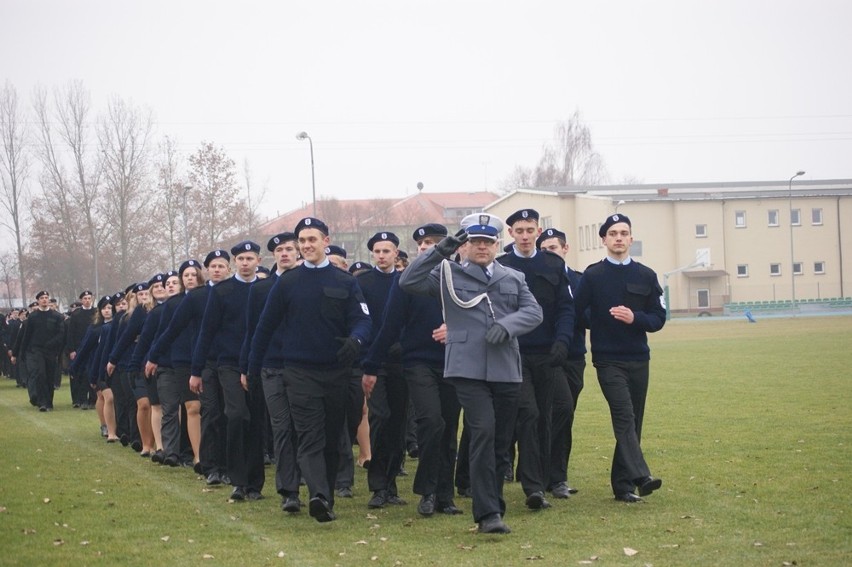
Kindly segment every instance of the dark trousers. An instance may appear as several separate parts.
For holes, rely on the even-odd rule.
[[[69,374],[70,389],[72,402],[73,405],[83,406],[89,404],[89,391],[90,389],[87,377],[83,370],[78,369],[77,371]]]
[[[130,372],[116,369],[111,383],[111,387],[114,397],[115,412],[117,427],[117,434],[119,437],[126,436],[129,441],[141,440],[136,419],[136,399],[133,390],[133,378],[130,374]]]
[[[649,362],[599,362],[594,363],[601,389],[609,405],[613,430],[616,442],[611,471],[611,484],[615,495],[635,490],[635,480],[650,475],[649,469],[645,461],[640,445],[642,424],[649,377]]]
[[[405,451],[406,417],[409,398],[407,385],[402,375],[402,368],[400,364],[386,364],[379,372],[375,386],[368,401],[371,449],[371,459],[367,476],[369,491],[386,490],[391,494],[398,494],[396,479],[401,468]]]
[[[491,382],[462,378],[450,378],[465,414],[466,423],[465,428],[470,430],[470,472],[473,503],[473,517],[476,522],[493,513],[505,514],[505,502],[502,495],[504,476],[509,466],[508,450],[511,444],[521,383]]]
[[[284,381],[284,369],[272,368],[262,368],[260,379],[265,397],[266,405],[272,428],[273,442],[273,453],[276,458],[276,474],[275,479],[277,492],[283,496],[298,494],[301,474],[297,462],[296,437],[291,414],[289,402]],[[255,379],[250,376],[250,382]]]
[[[546,490],[546,472],[549,468],[550,456],[552,412],[554,381],[554,369],[550,364],[550,354],[521,354],[523,380],[519,397],[515,435],[518,442],[518,478],[526,495]]]
[[[159,366],[156,373],[156,385],[162,412],[161,431],[164,456],[179,459],[181,454],[181,423],[180,416],[181,406],[185,399],[183,395],[184,385],[180,383],[180,377],[174,368]]]
[[[586,364],[584,359],[578,360],[569,360],[563,365],[554,369],[554,375],[555,379],[553,396],[551,454],[548,476],[548,489],[562,482],[567,482],[567,470],[573,441],[572,432],[573,422],[579,396],[584,384],[583,376]]]
[[[453,385],[443,377],[443,368],[423,365],[417,365],[403,369],[414,411],[416,438],[419,449],[419,461],[413,485],[413,492],[420,495],[435,494],[438,502],[447,503],[453,500],[453,483],[460,405]]]
[[[239,486],[260,492],[264,486],[265,478],[263,459],[263,430],[265,417],[264,410],[265,401],[262,385],[256,381],[249,384],[248,393],[241,386],[239,370],[235,367],[227,366],[218,366],[218,377],[224,400],[224,411],[227,418],[227,442],[226,447],[228,475],[233,486]]]
[[[462,431],[459,440],[456,458],[455,475],[455,484],[460,493],[465,490],[469,489],[471,485],[470,478],[470,431],[465,414],[462,414]]]
[[[353,367],[348,382],[345,406],[345,422],[340,435],[339,446],[340,458],[335,485],[336,488],[352,487],[354,483],[354,470],[355,466],[353,454],[353,444],[357,436],[357,431],[362,418],[364,399],[362,384],[363,370],[359,367]]]
[[[310,497],[324,497],[332,507],[334,503],[334,484],[338,469],[339,457],[338,443],[344,420],[344,410],[347,384],[351,372],[350,368],[316,369],[289,367],[284,369],[284,380],[290,405],[291,413],[298,440],[297,455],[299,467],[308,487]]]
[[[226,435],[227,419],[224,412],[224,403],[222,391],[219,382],[217,370],[212,362],[208,362],[202,373],[202,390],[199,396],[201,404],[201,440],[199,450],[199,457],[203,472],[208,475],[214,473],[225,474],[227,469],[226,452]]]
[[[49,354],[37,349],[29,349],[26,354],[26,365],[28,376],[27,383],[31,400],[39,407],[53,408],[54,392],[54,381],[55,375],[58,370],[58,360],[57,356]]]

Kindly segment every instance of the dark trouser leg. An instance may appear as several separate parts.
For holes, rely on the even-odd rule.
[[[521,387],[516,428],[518,444],[518,476],[526,495],[545,490],[545,472],[550,461],[550,435],[554,380],[553,369],[549,363],[549,355],[522,355],[523,382]]]
[[[300,473],[297,462],[296,443],[295,435],[282,369],[263,368],[261,372],[261,381],[267,408],[272,427],[274,447],[274,453],[276,457],[276,489],[279,494],[285,495],[299,492]]]
[[[202,372],[202,391],[199,396],[201,404],[201,427],[200,460],[203,472],[209,474],[214,472],[222,474],[226,473],[226,418],[224,414],[222,392],[219,382],[217,369],[209,362]]]
[[[298,436],[298,464],[307,484],[310,497],[322,496],[333,506],[334,500],[334,484],[339,462],[338,440],[343,425],[346,386],[350,373],[348,368],[323,370],[288,367],[283,372],[294,426]]]
[[[179,417],[181,405],[180,390],[177,377],[173,369],[161,366],[157,370],[157,378],[156,385],[162,412],[161,429],[164,456],[179,459],[180,455],[180,432],[181,426]]]
[[[417,440],[420,452],[419,461],[413,485],[413,492],[421,495],[436,494],[440,502],[447,502],[453,498],[453,466],[455,459],[455,448],[460,408],[454,389],[443,377],[443,369],[420,365],[404,369],[411,400],[415,409]]]
[[[572,434],[573,422],[579,394],[583,386],[583,374],[585,367],[585,360],[569,360],[565,365],[554,369],[554,386],[552,416],[551,454],[548,478],[548,488],[552,487],[561,482],[567,482],[567,470],[572,444]]]
[[[370,491],[387,490],[391,494],[397,494],[396,479],[400,469],[405,450],[406,414],[408,399],[407,385],[402,376],[401,365],[388,365],[380,371],[375,387],[368,402],[371,446],[371,460],[368,471],[368,483]]]
[[[26,383],[31,404],[38,407],[47,407],[46,393],[45,388],[47,381],[45,363],[45,358],[40,352],[31,350],[26,353],[26,368],[27,378]]]
[[[340,459],[338,472],[335,483],[336,488],[352,487],[354,483],[354,470],[355,466],[353,454],[353,443],[357,436],[357,431],[361,420],[364,397],[361,381],[363,373],[360,367],[354,367],[351,371],[347,386],[344,427],[340,435],[339,447]]]
[[[120,437],[124,436],[128,441],[130,436],[130,423],[128,401],[128,397],[130,396],[129,387],[126,381],[126,373],[115,368],[111,383],[111,388],[113,392],[116,421],[116,434]]]
[[[503,477],[509,466],[508,451],[515,422],[520,384],[491,382],[459,378],[450,378],[451,382],[455,387],[459,401],[465,413],[466,429],[470,429],[470,467],[473,495],[473,517],[476,522],[493,513],[505,513],[505,503],[502,496]]]
[[[455,468],[455,484],[460,492],[469,489],[471,485],[470,478],[470,429],[467,423],[466,415],[463,415],[463,426],[461,435],[459,439]]]
[[[611,417],[616,443],[611,472],[611,484],[615,495],[635,490],[635,480],[650,474],[640,446],[641,426],[648,383],[648,362],[597,362],[595,365],[600,386],[610,408]]]
[[[247,453],[247,473],[248,477],[247,488],[261,493],[265,483],[264,453],[265,453],[264,431],[267,422],[266,405],[262,385],[258,380],[250,383],[246,397],[250,415],[250,421],[244,441]]]
[[[227,469],[233,486],[249,487],[249,448],[247,443],[252,416],[250,411],[246,391],[241,387],[239,371],[234,367],[219,366],[218,371],[219,384],[222,390],[224,401],[224,412],[227,418]],[[253,442],[262,445],[262,436]]]

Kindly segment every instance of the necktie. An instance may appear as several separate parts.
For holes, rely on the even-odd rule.
[[[491,279],[491,275],[485,266],[480,266],[487,280],[489,280]]]

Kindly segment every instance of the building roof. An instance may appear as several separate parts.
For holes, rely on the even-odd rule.
[[[429,223],[455,224],[464,214],[481,210],[487,205],[498,198],[497,194],[486,191],[475,192],[418,193],[399,199],[324,199],[316,201],[317,217],[328,223],[332,232],[357,232],[361,227],[380,226],[388,227],[405,226]],[[302,218],[313,215],[313,204],[309,203],[299,208],[288,212],[268,221],[260,226],[259,230],[262,235],[272,235],[286,231],[291,231]]]

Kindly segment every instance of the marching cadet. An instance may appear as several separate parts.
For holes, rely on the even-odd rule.
[[[347,254],[346,250],[339,246],[335,245],[330,245],[326,247],[326,255],[331,263],[336,267],[344,271],[348,271]]]
[[[338,443],[342,425],[347,382],[352,364],[359,355],[361,345],[370,337],[369,311],[355,278],[331,265],[325,254],[325,247],[329,245],[329,229],[320,219],[308,217],[301,220],[294,229],[303,261],[302,265],[281,275],[271,290],[256,329],[249,355],[249,375],[258,373],[272,337],[279,325],[283,325],[284,361],[284,379],[294,425],[298,436],[298,462],[310,493],[309,514],[320,523],[335,520],[333,488],[339,462]]]
[[[364,371],[363,382],[365,394],[371,400],[377,376],[395,343],[401,346],[403,374],[415,409],[416,439],[419,449],[419,461],[413,487],[414,493],[422,496],[417,511],[427,517],[437,512],[448,514],[462,514],[453,501],[453,478],[460,407],[454,388],[443,376],[445,350],[443,345],[435,336],[443,324],[441,306],[436,298],[416,295],[403,291],[395,280],[388,299],[382,324],[363,362]],[[448,234],[445,226],[438,224],[427,224],[415,230],[413,237],[422,255]]]
[[[113,315],[111,320],[104,323],[102,327],[97,348],[95,354],[94,366],[92,379],[102,401],[103,419],[107,426],[107,442],[112,443],[120,441],[116,417],[114,393],[112,387],[112,377],[106,374],[106,368],[109,353],[115,340],[115,330],[121,317],[127,309],[128,304],[123,291],[119,291],[111,296],[110,301],[113,307]]]
[[[555,379],[553,397],[550,465],[546,478],[548,482],[548,489],[555,498],[567,498],[572,494],[577,493],[577,489],[569,486],[567,480],[567,471],[572,445],[572,427],[578,399],[584,385],[583,377],[586,364],[585,328],[581,314],[575,313],[574,331],[567,358],[563,365],[554,368]],[[567,255],[570,250],[565,233],[555,228],[548,228],[536,239],[536,247],[541,250],[547,250],[561,256],[566,263],[565,271],[572,290],[576,290],[579,286],[582,274],[570,268],[567,264]]]
[[[16,364],[16,359],[23,353],[26,359],[27,383],[31,393],[31,399],[41,412],[53,411],[54,381],[59,362],[58,357],[64,345],[64,317],[50,308],[50,297],[48,291],[39,291],[36,295],[37,308],[29,316],[24,326],[19,340],[13,349],[11,360],[12,364]]]
[[[145,367],[146,376],[156,375],[158,393],[162,408],[161,432],[164,455],[163,464],[174,467],[184,464],[182,457],[180,407],[185,406],[187,416],[186,427],[192,449],[192,465],[195,472],[200,472],[199,458],[200,436],[200,402],[196,393],[190,390],[189,381],[193,347],[197,329],[188,327],[182,330],[173,341],[166,342],[163,337],[178,307],[189,291],[205,284],[198,260],[190,259],[182,263],[176,276],[172,275],[166,280],[166,289],[170,297],[164,304],[155,340]]]
[[[470,430],[470,464],[472,483],[473,517],[482,533],[508,533],[512,530],[501,520],[506,508],[502,493],[504,475],[509,466],[508,451],[511,443],[522,377],[517,337],[534,330],[543,320],[542,310],[525,284],[523,275],[494,261],[499,249],[498,240],[503,224],[499,218],[488,214],[478,214],[475,222],[456,235],[446,237],[430,250],[418,256],[400,276],[399,284],[404,291],[441,297],[447,327],[444,376],[453,385],[466,417],[466,429]],[[461,266],[448,259],[469,239],[467,262]]]
[[[108,295],[102,297],[99,301],[92,322],[88,328],[83,339],[76,349],[76,354],[69,370],[75,375],[85,379],[87,389],[95,391],[92,378],[95,366],[95,355],[100,337],[100,333],[104,323],[111,321],[113,312],[111,301],[112,297]],[[100,432],[102,437],[108,437],[108,431],[103,411],[103,401],[101,396],[97,395],[95,406],[100,423]]]
[[[246,308],[250,287],[257,280],[256,269],[260,262],[260,245],[251,241],[243,241],[232,247],[230,251],[236,265],[236,270],[233,276],[218,283],[209,292],[200,329],[193,354],[191,382],[199,384],[211,348],[215,345],[216,372],[224,403],[224,412],[227,419],[226,436],[226,454],[227,472],[233,487],[231,499],[237,501],[261,499],[265,478],[263,458],[263,428],[265,418],[262,393],[258,384],[254,390],[244,390],[240,378],[239,359],[246,332]]]
[[[96,311],[93,305],[93,293],[89,290],[85,290],[78,295],[82,306],[72,312],[67,323],[67,331],[66,350],[72,363],[85,335],[95,316]],[[78,376],[69,372],[71,394],[73,407],[77,408],[86,409],[90,406],[90,395],[92,391],[85,376]]]
[[[538,251],[534,245],[542,230],[538,224],[539,213],[533,209],[522,209],[509,216],[506,222],[508,230],[514,241],[511,251],[497,259],[500,263],[523,273],[528,287],[543,311],[544,321],[534,331],[519,337],[523,377],[515,429],[518,442],[518,476],[525,494],[527,507],[535,510],[551,506],[544,496],[550,463],[551,432],[554,379],[554,368],[562,365],[567,359],[574,328],[574,310],[572,294],[562,258],[548,251]]]
[[[296,439],[284,381],[283,342],[283,325],[276,329],[261,365],[260,373],[249,373],[248,356],[255,330],[270,291],[275,284],[275,280],[287,271],[297,267],[298,253],[295,247],[296,237],[291,231],[272,236],[266,247],[276,256],[277,269],[269,279],[254,283],[249,290],[246,308],[246,331],[240,355],[240,379],[246,391],[256,391],[257,383],[261,384],[271,425],[276,469],[275,482],[276,490],[281,497],[281,510],[290,513],[300,512],[302,504],[299,497],[300,472],[296,460]]]
[[[586,268],[575,298],[577,311],[583,313],[588,309],[592,359],[602,391],[609,405],[616,443],[611,470],[611,485],[616,500],[630,503],[637,502],[662,486],[662,480],[651,475],[640,445],[645,403],[649,379],[650,352],[646,333],[659,331],[665,325],[665,305],[662,291],[654,271],[630,258],[630,246],[633,241],[631,221],[625,214],[612,214],[600,226],[599,233],[608,255],[601,261]]]
[[[406,418],[408,402],[408,387],[403,378],[399,344],[395,343],[391,351],[384,356],[384,363],[375,372],[376,378],[368,400],[371,456],[367,477],[369,489],[373,494],[368,503],[369,508],[383,508],[386,504],[404,505],[405,501],[399,497],[396,480],[401,468],[405,449]],[[372,321],[373,336],[364,348],[369,346],[381,326],[388,297],[397,277],[395,263],[398,252],[399,239],[393,232],[377,232],[368,241],[367,246],[371,253],[375,268],[359,274],[356,278],[365,298]]]
[[[164,457],[161,429],[162,421],[162,409],[157,386],[156,375],[149,375],[145,373],[145,363],[148,359],[149,352],[152,344],[155,339],[163,311],[163,306],[169,296],[164,284],[173,276],[177,276],[177,272],[170,271],[166,273],[158,273],[149,280],[149,291],[154,300],[154,304],[146,318],[133,354],[131,363],[133,367],[138,369],[143,379],[140,390],[145,389],[137,394],[137,409],[142,408],[144,414],[145,406],[149,409],[151,435],[153,441],[149,450],[151,460],[156,463],[162,464]],[[148,400],[146,405],[140,396],[144,396]],[[141,456],[146,456],[144,448]],[[141,426],[140,432],[144,431]],[[145,438],[143,433],[143,443]]]

